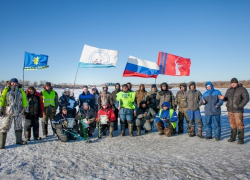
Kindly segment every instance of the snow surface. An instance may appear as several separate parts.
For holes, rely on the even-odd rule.
[[[145,135],[144,130],[142,135],[138,137],[119,137],[120,131],[114,131],[114,138],[105,137],[98,139],[96,130],[92,139],[93,143],[88,144],[81,140],[71,141],[67,143],[63,143],[53,136],[51,128],[49,130],[49,137],[40,141],[34,141],[33,139],[25,146],[16,145],[13,125],[7,136],[6,149],[0,151],[0,179],[250,179],[250,111],[250,102],[245,108],[244,120],[245,126],[245,145],[238,145],[236,141],[232,143],[226,142],[230,135],[230,129],[225,104],[223,105],[221,118],[222,128],[222,140],[218,142],[213,139],[211,140],[200,139],[196,137],[189,138],[185,129],[185,134],[171,137],[159,136],[155,129],[149,134]],[[81,90],[75,90],[76,98],[81,92]],[[60,96],[63,89],[55,89]],[[172,89],[174,95],[179,89]],[[220,89],[223,95],[227,89]],[[206,89],[200,89],[203,94]],[[40,135],[42,138],[42,132],[40,126]],[[204,118],[203,106],[201,110]]]

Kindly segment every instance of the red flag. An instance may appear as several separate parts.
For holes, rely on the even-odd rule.
[[[190,69],[191,63],[190,59],[170,54],[169,53],[159,52],[158,60],[157,65],[158,63],[160,70],[159,68],[160,74],[175,76],[189,76],[190,74]]]

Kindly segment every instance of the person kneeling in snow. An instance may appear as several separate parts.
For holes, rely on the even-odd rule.
[[[75,121],[74,120],[73,126],[74,124],[73,128],[68,128],[68,122],[69,124],[68,118],[70,118],[74,119],[74,118],[71,114],[67,112],[67,107],[62,107],[61,112],[58,113],[54,118],[52,122],[52,125],[54,129],[55,129],[58,136],[58,139],[62,141],[63,142],[67,142],[71,140],[76,140],[77,138],[70,132],[75,133],[73,132],[74,128],[75,130],[77,129]]]
[[[170,104],[167,102],[163,102],[161,107],[163,108],[161,109],[160,109],[157,115],[155,120],[156,122],[155,126],[160,133],[159,134],[159,135],[163,135],[164,134],[168,137],[169,137],[175,134],[176,124],[177,118],[178,120],[177,115],[173,108],[172,110],[170,107]]]
[[[101,131],[105,137],[108,126],[109,128],[109,137],[113,137],[112,132],[113,134],[114,128],[114,122],[116,119],[116,117],[113,110],[111,109],[109,104],[106,102],[102,102],[102,104],[101,108],[98,112],[97,114],[96,121],[99,123],[101,121],[101,117],[99,116],[106,116],[106,118],[105,118],[107,122],[106,124],[101,124]]]
[[[145,130],[145,134],[149,132],[152,128],[152,125],[156,115],[155,111],[147,106],[147,102],[144,100],[142,100],[139,105],[139,109],[138,107],[136,113],[137,117],[136,121],[137,131],[138,131],[137,136],[140,136],[141,134],[141,126],[144,126]]]

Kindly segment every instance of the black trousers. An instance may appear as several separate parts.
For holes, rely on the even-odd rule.
[[[31,129],[33,126],[33,134],[34,138],[38,138],[39,136],[39,118],[35,116],[30,116],[25,120],[24,133],[25,131],[25,136],[26,138],[30,138],[31,136]]]

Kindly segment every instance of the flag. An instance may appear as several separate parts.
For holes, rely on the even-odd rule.
[[[142,60],[138,58],[131,56],[130,55],[124,71],[123,76],[124,77],[131,77],[131,76],[135,77],[152,78],[157,78],[157,77],[159,73],[159,67],[155,62],[151,62],[146,60]]]
[[[46,55],[38,55],[31,53],[25,52],[24,61],[24,65],[23,69],[25,70],[29,70],[44,69],[50,67],[47,65],[48,61],[48,56]]]
[[[158,60],[157,64],[159,65],[159,74],[169,75],[174,76],[189,76],[191,63],[190,59],[170,54],[169,53],[159,52]]]
[[[80,60],[78,66],[78,68],[106,68],[115,67],[116,65],[118,55],[118,51],[113,50],[103,49],[98,48],[89,46],[88,45],[84,45],[84,46]]]

